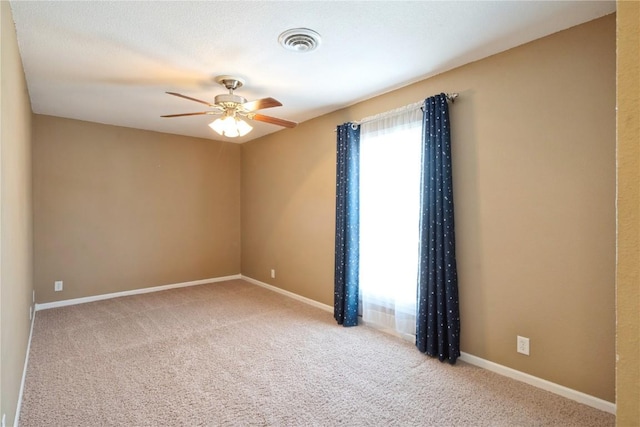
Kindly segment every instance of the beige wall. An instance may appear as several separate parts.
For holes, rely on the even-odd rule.
[[[460,97],[451,108],[458,255],[463,351],[609,401],[614,401],[615,331],[615,18],[614,14],[468,65],[302,124],[297,129],[282,131],[242,145],[242,274],[331,305],[333,301],[335,178],[335,125],[415,102],[439,92],[460,92]],[[516,334],[531,338],[531,356],[516,353]],[[270,268],[276,268],[276,280],[269,277]]]
[[[33,274],[32,233],[31,152],[31,108],[15,33],[11,10],[8,2],[2,1],[0,5],[1,24],[0,67],[1,82],[0,97],[1,110],[0,117],[0,203],[1,209],[0,232],[1,239],[0,258],[0,302],[1,367],[0,371],[1,385],[1,413],[6,416],[6,425],[13,425],[15,416],[30,327],[29,312],[32,301]]]
[[[617,426],[640,426],[640,2],[618,1],[617,6],[618,31],[617,36],[618,62],[617,72],[618,80],[617,92],[618,114],[617,120],[618,206],[617,320],[617,354],[619,359],[617,364],[616,379]]]
[[[34,242],[36,299],[39,303],[224,276],[240,273],[240,146],[233,144],[39,115],[35,115],[33,128],[34,154]],[[54,292],[54,280],[63,280],[63,292]]]
[[[266,282],[323,303],[333,305],[334,226],[335,222],[335,141],[334,124],[327,116],[309,121],[292,130],[281,131],[251,143],[243,144],[242,173],[242,271],[244,275]],[[270,269],[276,269],[276,279],[270,279]]]

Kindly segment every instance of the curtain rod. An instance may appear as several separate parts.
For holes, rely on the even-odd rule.
[[[387,112],[372,116],[366,117],[358,121],[353,121],[351,126],[355,128],[360,125],[368,122],[380,119],[386,116],[395,114],[403,111],[410,110],[414,108],[420,108],[424,105],[424,101],[420,101],[415,103],[404,106]],[[454,103],[456,98],[459,96],[459,93],[445,93],[446,98],[449,102]]]

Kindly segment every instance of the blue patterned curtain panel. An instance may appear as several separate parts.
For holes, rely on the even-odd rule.
[[[456,261],[455,253],[454,210],[453,199],[450,128],[447,98],[444,93],[426,99],[424,110],[421,190],[420,240],[419,255],[416,345],[420,351],[428,355],[453,364],[459,356],[460,325]]]
[[[337,132],[336,198],[336,227],[335,250],[334,303],[334,316],[338,323],[347,326],[356,326],[358,321],[359,235],[359,161],[360,128],[349,123],[338,126]]]

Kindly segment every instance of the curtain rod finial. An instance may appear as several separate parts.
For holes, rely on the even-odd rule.
[[[455,102],[455,99],[460,95],[457,93],[447,93],[446,95],[447,99],[453,103]]]

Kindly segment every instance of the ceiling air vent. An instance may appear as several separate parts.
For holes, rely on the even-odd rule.
[[[316,49],[320,44],[321,39],[319,34],[312,30],[305,28],[294,28],[281,33],[278,39],[279,42],[285,49],[301,53],[310,52]]]

